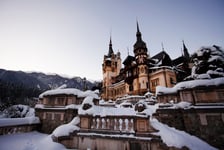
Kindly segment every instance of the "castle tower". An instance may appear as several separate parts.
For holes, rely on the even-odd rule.
[[[107,55],[104,55],[104,58],[102,66],[103,74],[103,89],[102,98],[106,100],[114,98],[113,97],[113,93],[110,89],[110,87],[115,81],[115,77],[119,75],[121,67],[121,62],[120,53],[119,51],[116,55],[114,52],[112,46],[112,41],[110,37],[109,48],[109,50]]]
[[[134,91],[135,91],[134,93],[142,95],[143,94],[146,92],[147,92],[149,86],[148,85],[148,68],[147,64],[148,60],[148,52],[146,44],[142,39],[140,29],[139,31],[139,26],[137,21],[137,28],[136,39],[136,43],[134,45],[134,51],[135,59],[137,64],[137,68],[138,78],[135,79],[133,83]]]

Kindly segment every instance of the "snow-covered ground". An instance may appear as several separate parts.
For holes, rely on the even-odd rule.
[[[0,150],[14,150],[12,149],[21,150],[60,150],[67,149],[63,145],[53,142],[51,136],[53,135],[57,137],[63,135],[67,135],[75,130],[79,130],[78,123],[80,122],[79,117],[75,117],[70,123],[60,126],[50,135],[40,133],[35,131],[33,132],[16,134],[4,135],[0,136]],[[200,139],[187,133],[168,126],[159,122],[159,121],[151,117],[149,121],[152,126],[160,132],[152,133],[158,135],[159,135],[163,141],[165,143],[169,146],[172,146],[180,148],[184,146],[188,147],[192,150],[204,149],[209,150],[214,150],[216,149]],[[105,107],[95,106],[92,101],[94,99],[90,97],[86,97],[83,103],[79,109],[79,114],[89,114],[103,116],[108,116],[113,115],[118,116],[126,114],[131,115],[138,115],[134,108],[126,108],[118,107],[120,108],[110,107]],[[152,116],[152,115],[156,110],[159,106],[159,104],[154,105],[147,105],[146,109],[142,113],[148,116]],[[186,102],[182,102],[177,104],[173,104],[172,109],[181,108],[186,109],[191,107],[191,104]],[[82,109],[85,104],[91,104],[91,107],[89,109],[85,110]],[[115,136],[116,137],[118,136],[122,137],[127,136],[128,139],[130,135],[110,135],[111,137]],[[137,137],[131,134],[131,137],[134,138],[141,139],[141,137]],[[21,120],[26,119],[31,117],[26,117],[24,118],[15,118]],[[93,134],[95,133],[90,133]]]
[[[156,119],[153,119],[150,121],[152,126],[156,129],[160,131],[156,133],[153,134],[161,136],[161,138],[165,144],[166,143],[168,146],[172,146],[180,148],[184,146],[188,147],[191,150],[215,150],[217,149],[213,147],[208,144],[195,136],[193,136],[183,131],[178,130],[174,128],[173,128],[161,123]]]
[[[25,133],[15,134],[6,135],[0,136],[0,150],[65,150],[66,148],[62,145],[58,143],[53,142],[50,135],[45,134],[34,131],[34,132]]]

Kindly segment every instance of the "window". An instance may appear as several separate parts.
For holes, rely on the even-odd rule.
[[[152,87],[155,87],[159,85],[159,78],[157,78],[151,81],[152,83]]]
[[[131,84],[129,87],[129,91],[133,91],[133,86]]]
[[[65,98],[63,97],[57,97],[57,104],[60,105],[64,105],[64,102]]]
[[[48,120],[52,120],[52,114],[51,113],[47,113],[46,116],[47,121]]]
[[[159,78],[157,78],[151,81],[152,89],[150,89],[154,92],[156,90],[156,86],[160,85],[159,84]]]
[[[57,113],[56,113],[54,117],[55,120],[60,120],[61,118],[61,114]]]
[[[170,82],[171,84],[175,84],[175,82],[173,78],[171,76],[170,78]]]

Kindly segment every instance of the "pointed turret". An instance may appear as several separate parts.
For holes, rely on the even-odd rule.
[[[136,36],[137,40],[135,44],[134,45],[134,53],[136,56],[138,52],[139,54],[139,50],[142,49],[144,50],[144,53],[147,53],[147,50],[146,43],[142,40],[141,33],[140,31],[138,21],[137,24],[137,29]]]
[[[110,35],[109,49],[108,53],[108,57],[109,57],[113,56],[111,55],[114,54],[112,46],[112,42],[111,37]]]

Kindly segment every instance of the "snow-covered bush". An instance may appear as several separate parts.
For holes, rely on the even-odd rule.
[[[191,76],[187,78],[190,79],[206,79],[211,78],[224,77],[224,51],[221,47],[214,45],[211,47],[203,47],[196,51],[192,56],[192,60],[194,64],[192,68]]]
[[[94,106],[95,106],[94,102],[94,98],[90,96],[87,96],[83,101],[81,106],[78,110],[78,114],[93,114],[94,112]]]
[[[30,117],[35,116],[35,113],[34,108],[32,108],[26,105],[21,105],[21,104],[19,105],[15,105],[11,106],[3,111],[2,113],[2,117],[7,118],[17,118]]]
[[[144,111],[147,107],[147,105],[144,100],[140,100],[139,102],[135,104],[135,109],[134,107],[135,111],[141,112]]]

